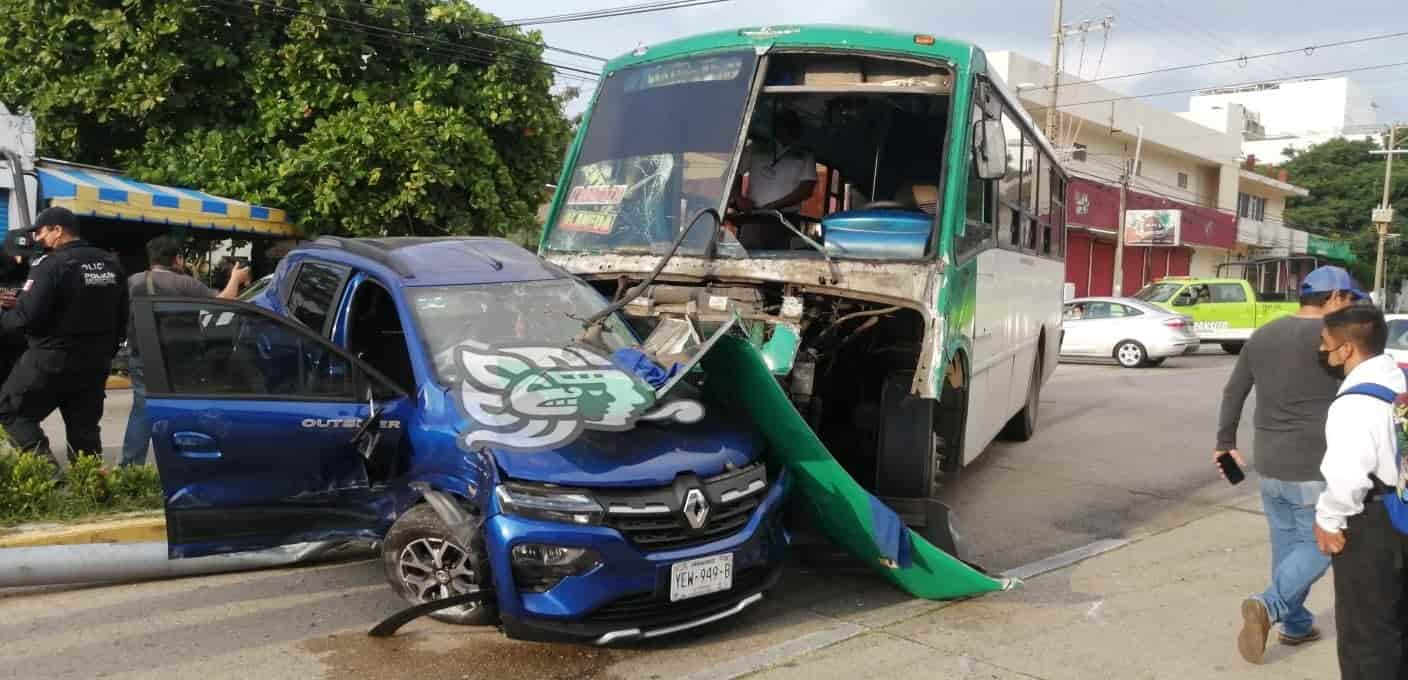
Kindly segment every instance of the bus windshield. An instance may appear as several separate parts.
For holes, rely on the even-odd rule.
[[[548,250],[571,251],[587,250],[663,254],[695,211],[721,205],[729,163],[735,153],[756,66],[756,56],[750,51],[699,55],[624,69],[603,80],[564,200],[546,242]],[[681,247],[681,254],[702,254],[710,238],[713,225],[703,219]]]

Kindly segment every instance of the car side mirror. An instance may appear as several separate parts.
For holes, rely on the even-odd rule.
[[[999,180],[1006,176],[1007,168],[1005,133],[1000,120],[988,118],[973,123],[973,154],[979,178],[985,180]]]

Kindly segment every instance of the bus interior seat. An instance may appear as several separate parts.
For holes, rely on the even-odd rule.
[[[906,183],[897,197],[898,200],[906,204],[909,209],[923,212],[930,215],[936,214],[939,200],[939,192],[937,184],[919,183]]]

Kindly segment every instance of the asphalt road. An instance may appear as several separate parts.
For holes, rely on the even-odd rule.
[[[302,568],[101,587],[69,587],[0,592],[0,678],[342,678],[658,678],[719,676],[741,655],[795,641],[801,646],[843,622],[861,626],[893,620],[934,604],[909,599],[864,571],[791,568],[781,587],[753,611],[713,629],[639,647],[611,650],[507,641],[493,629],[463,629],[420,619],[391,641],[366,639],[363,631],[401,606],[385,585],[378,562],[352,559]],[[948,492],[971,560],[993,570],[1007,570],[1106,539],[1128,538],[1181,526],[1253,496],[1251,485],[1233,488],[1221,481],[1211,463],[1210,450],[1221,386],[1231,368],[1231,358],[1218,353],[1169,360],[1162,368],[1134,371],[1099,365],[1063,365],[1044,390],[1039,433],[1030,443],[994,445]]]

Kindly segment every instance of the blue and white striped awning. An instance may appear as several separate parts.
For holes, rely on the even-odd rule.
[[[302,238],[302,230],[289,222],[284,211],[217,196],[194,190],[144,183],[109,171],[45,160],[38,164],[43,197],[52,205],[65,207],[80,215],[255,235]]]

